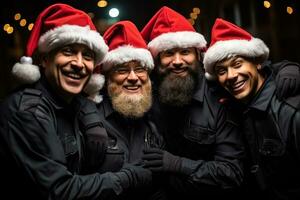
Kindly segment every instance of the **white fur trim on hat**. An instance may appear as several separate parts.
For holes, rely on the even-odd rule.
[[[19,81],[24,84],[31,84],[39,80],[41,75],[40,76],[40,71],[38,66],[32,64],[32,58],[23,56],[22,58],[21,56],[20,62],[16,63],[13,67],[12,69],[12,73],[17,79]]]
[[[269,53],[269,49],[263,41],[257,38],[252,38],[250,41],[246,40],[240,40],[236,39],[232,40],[219,41],[210,47],[209,47],[205,53],[203,62],[206,73],[210,74],[213,80],[215,75],[214,71],[215,63],[231,56],[237,55],[240,56],[244,56],[250,58],[259,58],[263,61],[262,62],[268,59]]]
[[[147,49],[141,48],[136,48],[130,45],[125,45],[117,48],[108,52],[104,59],[102,63],[103,65],[102,70],[106,71],[110,69],[113,65],[120,64],[134,60],[140,61],[143,66],[151,70],[154,68],[154,64],[153,59],[151,54]]]
[[[207,43],[204,37],[200,34],[196,32],[188,31],[182,31],[178,32],[170,32],[162,34],[158,36],[148,43],[148,46],[154,58],[161,52],[167,50],[178,47],[183,48],[194,47],[201,50],[201,51],[206,48]]]
[[[64,25],[57,27],[48,31],[41,36],[39,40],[38,47],[40,52],[48,52],[60,46],[75,43],[85,44],[86,45],[95,52],[96,56],[96,63],[100,62],[108,51],[108,47],[101,36],[97,31],[91,30],[89,26],[84,27],[76,25]]]
[[[84,89],[84,92],[88,94],[90,99],[94,100],[96,103],[100,103],[102,101],[102,98],[100,94],[99,96],[99,93],[103,86],[104,86],[105,80],[104,76],[100,74],[93,74]],[[101,101],[99,101],[100,99]]]

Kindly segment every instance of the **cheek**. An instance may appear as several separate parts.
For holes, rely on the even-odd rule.
[[[124,83],[124,79],[122,77],[116,76],[112,76],[110,79],[110,83],[112,83],[116,85],[122,85]]]
[[[148,83],[150,81],[149,76],[144,76],[146,77],[139,77],[139,80],[144,84]]]
[[[172,61],[172,58],[170,57],[166,57],[161,59],[161,64],[160,68],[167,68]]]
[[[93,62],[89,62],[91,63],[87,63],[86,66],[87,73],[92,74],[95,68],[95,66]]]
[[[223,87],[225,86],[225,77],[219,76],[218,75],[218,80],[219,84]]]

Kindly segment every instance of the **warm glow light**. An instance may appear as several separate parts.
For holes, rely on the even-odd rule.
[[[100,7],[106,7],[108,3],[106,3],[108,2],[104,0],[100,0],[99,2],[98,0],[97,6]]]
[[[293,8],[289,6],[288,5],[287,9],[286,9],[288,14],[292,14],[293,12]]]
[[[6,24],[3,26],[3,30],[6,31],[7,31],[7,29],[11,26],[8,24]]]
[[[192,25],[196,24],[194,23],[196,22],[192,19],[188,19],[188,20],[191,24]]]
[[[28,26],[28,30],[31,31],[33,29],[34,23],[30,23]]]
[[[190,13],[190,17],[195,20],[196,18],[197,20],[197,14],[195,13]]]
[[[264,7],[266,8],[270,8],[271,7],[271,3],[268,1],[264,1]]]
[[[11,26],[9,27],[8,28],[6,31],[8,34],[12,34],[14,30],[15,29]]]
[[[27,22],[26,19],[22,19],[21,21],[20,19],[20,26],[24,27],[25,26]]]
[[[16,21],[21,19],[21,14],[20,13],[16,13],[14,17],[14,18]]]
[[[193,8],[193,12],[199,15],[200,13],[200,9],[198,7],[194,7],[196,8]]]

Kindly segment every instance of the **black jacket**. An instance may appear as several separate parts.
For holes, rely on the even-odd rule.
[[[116,176],[109,172],[101,174],[97,173],[86,175],[81,175],[83,155],[84,155],[82,136],[75,119],[77,112],[72,104],[67,104],[56,96],[44,79],[32,87],[15,92],[7,98],[1,103],[0,114],[0,157],[1,163],[0,167],[1,179],[1,194],[12,199],[107,199],[111,199],[122,191],[120,184]]]
[[[162,138],[153,122],[149,119],[147,114],[141,118],[133,119],[126,118],[115,111],[112,107],[109,97],[105,96],[103,102],[97,106],[101,123],[106,132],[107,138],[107,149],[103,152],[105,156],[99,164],[98,171],[102,173],[107,171],[116,172],[120,170],[124,164],[129,163],[140,164],[143,153],[143,149],[149,147],[154,147],[163,148],[164,144]],[[164,195],[160,191],[160,185],[163,181],[162,177],[153,177],[153,187],[141,188],[132,191],[128,191],[121,195],[120,199],[158,199],[158,195]]]
[[[248,184],[249,187],[258,188],[270,199],[300,199],[300,140],[300,112],[296,107],[278,99],[275,93],[276,87],[274,82],[271,76],[269,76],[258,93],[246,107],[242,115],[245,138],[248,147],[251,160],[249,170],[249,174],[255,175],[248,178],[253,178],[257,181],[255,185],[251,185],[251,180]],[[259,193],[255,193],[250,190],[253,195],[260,195]]]
[[[243,177],[243,170],[241,160],[244,155],[243,146],[241,139],[241,135],[238,131],[238,127],[233,116],[226,112],[224,107],[219,103],[218,92],[215,88],[207,82],[202,74],[199,74],[200,80],[191,103],[187,106],[180,108],[171,107],[157,103],[153,110],[153,117],[156,121],[165,138],[166,148],[172,154],[183,157],[182,169],[188,176],[174,175],[171,179],[171,184],[173,188],[170,195],[176,197],[185,197],[194,195],[205,198],[212,198],[216,196],[222,197],[225,192],[237,187],[242,183]]]

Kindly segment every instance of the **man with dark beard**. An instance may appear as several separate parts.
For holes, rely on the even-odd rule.
[[[206,46],[206,42],[203,36],[195,31],[193,27],[182,15],[167,7],[163,7],[155,14],[142,31],[142,35],[148,43],[148,47],[156,61],[156,67],[153,74],[153,80],[155,84],[155,89],[158,102],[154,104],[153,113],[154,119],[165,139],[167,151],[157,148],[146,148],[143,155],[144,165],[154,173],[164,173],[170,175],[170,197],[180,199],[184,198],[189,199],[196,195],[204,199],[224,198],[225,193],[233,197],[232,190],[240,186],[243,179],[242,159],[243,155],[243,147],[238,129],[233,118],[226,113],[225,109],[219,102],[218,94],[215,89],[205,78],[201,62],[202,54]]]
[[[154,173],[163,173],[171,175],[170,184],[170,197],[180,199],[184,198],[189,199],[198,196],[204,199],[216,199],[227,195],[232,199],[236,194],[236,189],[240,189],[243,179],[242,159],[245,155],[238,124],[235,115],[221,104],[223,99],[222,90],[213,82],[206,81],[205,77],[209,78],[208,74],[205,74],[202,65],[203,53],[206,48],[206,42],[202,35],[196,32],[188,20],[175,11],[167,7],[163,7],[155,14],[142,30],[141,34],[148,43],[148,47],[157,63],[153,73],[154,89],[154,98],[153,118],[164,137],[167,151],[157,148],[145,148],[143,157],[145,168],[149,169]],[[297,67],[293,66],[288,70],[299,72]],[[286,78],[288,73],[280,73]],[[300,84],[295,84],[296,89]]]
[[[149,120],[146,114],[152,105],[152,87],[149,75],[154,66],[153,59],[150,52],[147,50],[147,46],[135,25],[128,21],[121,21],[111,26],[104,34],[103,36],[109,47],[109,51],[101,65],[101,72],[105,75],[106,85],[102,103],[97,105],[98,109],[98,113],[103,128],[102,133],[98,132],[95,134],[102,134],[102,138],[99,141],[91,140],[88,146],[92,147],[91,143],[95,143],[95,149],[100,149],[95,156],[106,154],[99,161],[96,167],[98,171],[102,172],[111,171],[118,171],[124,168],[130,172],[130,176],[134,177],[132,181],[128,182],[129,185],[133,184],[135,186],[123,192],[120,196],[121,199],[162,199],[159,182],[152,184],[152,174],[150,170],[143,168],[141,156],[145,147],[154,147],[161,148],[163,144],[160,136],[154,124]]]

